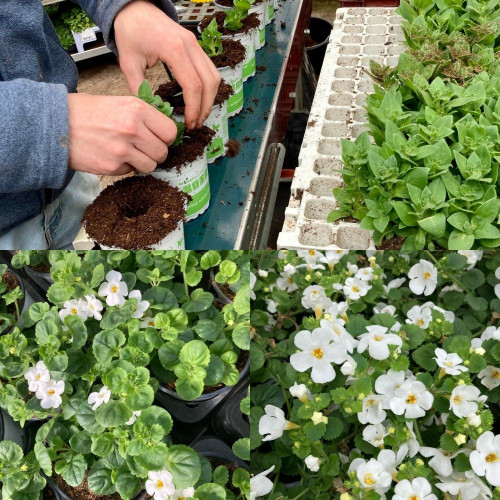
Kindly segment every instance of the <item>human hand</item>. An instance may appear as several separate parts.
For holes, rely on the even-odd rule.
[[[168,153],[168,147],[176,138],[177,128],[173,121],[154,108],[136,97],[104,96],[97,96],[85,94],[68,94],[70,136],[69,153],[69,168],[99,175],[123,175],[133,171],[148,173],[154,170],[158,163],[165,161]]]
[[[158,8],[147,0],[134,0],[119,11],[114,22],[115,39],[119,54],[120,66],[128,81],[131,92],[135,94],[144,78],[146,69],[154,67],[160,59],[169,67],[182,88],[186,105],[185,120],[187,128],[201,127],[211,111],[221,78],[214,65],[197,42],[195,35],[172,20]]]

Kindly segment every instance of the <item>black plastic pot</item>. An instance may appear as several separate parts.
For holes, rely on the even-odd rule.
[[[19,424],[15,422],[9,414],[0,408],[0,441],[11,441],[21,446],[24,452],[25,453],[29,452],[32,446],[33,438],[32,432],[26,428],[23,429]]]
[[[317,44],[306,48],[306,51],[317,75],[320,74],[328,43],[330,34],[334,26],[328,21],[324,19],[315,17],[311,17],[309,24],[309,31],[311,37]]]
[[[215,436],[206,436],[193,443],[192,448],[200,455],[209,459],[211,458],[221,460],[230,463],[236,464],[237,466],[249,471],[249,465],[244,461],[239,458],[232,452],[231,448]]]
[[[230,393],[221,405],[212,415],[212,427],[219,438],[229,444],[233,443],[239,439],[250,436],[250,425],[247,417],[241,411],[240,406],[241,402],[248,394],[248,388],[249,378],[245,377],[240,383],[234,391]]]
[[[233,300],[226,295],[225,295],[223,291],[215,280],[215,276],[213,271],[211,268],[210,273],[210,279],[213,287],[216,293],[218,298],[224,305],[233,303]]]
[[[46,477],[46,479],[48,484],[54,492],[57,499],[58,500],[80,500],[77,498],[71,498],[60,489],[51,477]],[[147,494],[143,491],[138,494],[133,500],[143,500],[147,498]]]
[[[237,387],[240,382],[234,386],[226,386],[212,393],[204,394],[192,401],[183,400],[177,393],[166,388],[160,385],[159,389],[156,394],[157,403],[171,413],[173,417],[182,422],[191,424],[199,422],[210,415],[213,410],[218,407],[225,398]],[[250,366],[249,358],[240,374],[240,381],[248,374]]]
[[[54,282],[50,274],[51,273],[44,273],[36,271],[29,266],[25,266],[23,269],[28,277],[45,293],[46,293],[51,284],[55,283]]]

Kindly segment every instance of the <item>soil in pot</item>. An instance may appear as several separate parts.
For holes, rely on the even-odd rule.
[[[211,21],[215,18],[218,26],[218,30],[222,33],[222,36],[233,36],[240,33],[247,33],[251,30],[260,26],[260,21],[257,13],[253,13],[248,15],[242,22],[242,27],[238,31],[234,31],[227,29],[224,25],[224,21],[226,17],[226,14],[223,10],[214,14],[204,17],[200,23],[201,30],[203,30],[209,25]]]
[[[158,169],[171,169],[176,168],[179,172],[182,166],[189,163],[192,163],[199,158],[203,156],[205,149],[211,141],[216,132],[207,127],[203,125],[200,129],[186,130],[184,139],[182,144],[178,146],[170,146],[167,160],[162,164],[158,165]]]
[[[221,54],[216,56],[211,59],[216,68],[221,68],[228,67],[233,68],[243,61],[245,58],[246,50],[243,44],[239,40],[227,39],[223,39],[222,42],[223,50]]]
[[[149,175],[129,177],[121,180],[107,187],[84,212],[82,222],[90,238],[109,247],[128,249],[145,249],[160,242],[169,234],[178,228],[179,222],[184,220],[187,202],[191,199],[189,195],[161,180]]]
[[[182,88],[176,80],[161,84],[155,94],[160,96],[162,100],[170,103],[174,108],[174,115],[183,115],[185,110],[185,105],[183,97]],[[218,92],[214,101],[214,106],[223,104],[234,93],[232,87],[223,80],[222,80],[219,86]],[[186,134],[187,135],[191,134],[189,130]],[[243,56],[244,58],[244,51]]]
[[[382,241],[380,245],[376,245],[376,249],[379,250],[400,250],[405,240],[405,238],[400,236],[395,236],[389,240],[385,239]]]

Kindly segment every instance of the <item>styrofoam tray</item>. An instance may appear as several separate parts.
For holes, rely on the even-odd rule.
[[[278,248],[359,249],[375,248],[369,231],[361,229],[359,224],[343,222],[327,223],[326,219],[331,210],[336,209],[336,202],[331,189],[343,186],[341,173],[335,171],[342,170],[341,149],[341,138],[354,139],[366,129],[366,113],[363,107],[366,101],[366,94],[373,92],[373,84],[367,72],[370,60],[396,67],[400,55],[404,50],[402,43],[404,39],[401,28],[402,18],[396,14],[394,8],[378,8],[346,8],[338,9],[310,114],[299,157],[299,161],[292,183],[290,201],[285,213],[285,221],[278,239]]]
[[[181,0],[175,3],[175,6],[180,8],[178,12],[179,22],[182,24],[197,24],[206,16],[211,15],[221,10],[221,9],[212,2],[205,2],[195,3],[189,0]]]

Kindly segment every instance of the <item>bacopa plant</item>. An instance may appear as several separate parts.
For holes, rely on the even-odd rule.
[[[500,307],[500,256],[497,252],[465,251],[459,253],[433,252],[350,252],[285,251],[268,253],[253,261],[251,433],[252,492],[255,498],[282,499],[412,499],[462,498],[474,500],[495,498],[500,481],[498,473],[500,450],[495,420],[500,400],[500,331],[497,324]]]
[[[452,4],[431,0],[421,2],[402,2],[398,11],[406,20],[403,26],[408,50],[401,55],[397,68],[385,68],[372,61],[371,72],[375,82],[375,92],[367,97],[367,109],[370,132],[363,133],[353,142],[342,139],[343,177],[345,187],[333,189],[340,207],[329,215],[330,222],[349,215],[359,219],[363,228],[372,231],[376,245],[397,236],[404,238],[403,250],[441,247],[454,250],[497,247],[500,241],[498,221],[499,205],[497,184],[500,142],[499,127],[500,69],[495,50],[498,27],[497,10],[493,2],[456,2]]]

